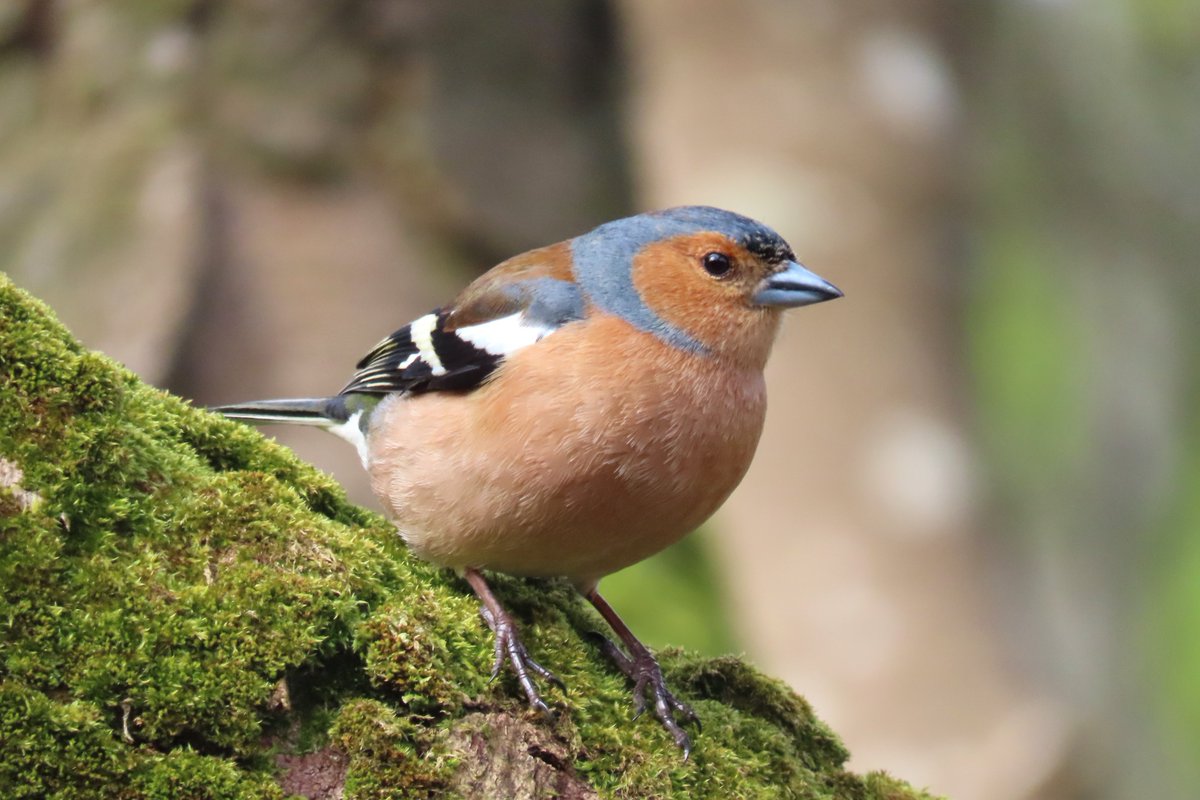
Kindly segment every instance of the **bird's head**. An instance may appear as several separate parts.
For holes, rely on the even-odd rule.
[[[812,304],[843,296],[840,290],[799,264],[790,246],[775,231],[747,217],[711,207],[690,206],[643,214],[607,223],[571,242],[577,280],[593,303],[676,346],[759,368],[765,363],[783,309]]]

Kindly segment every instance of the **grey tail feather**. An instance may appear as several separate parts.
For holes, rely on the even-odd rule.
[[[351,413],[343,396],[316,398],[276,399],[210,407],[210,410],[230,418],[269,423],[283,423],[329,427],[347,421]]]

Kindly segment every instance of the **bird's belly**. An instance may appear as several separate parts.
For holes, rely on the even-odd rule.
[[[371,435],[387,443],[372,448],[370,470],[374,487],[405,540],[420,556],[445,566],[486,568],[520,575],[565,576],[584,583],[641,560],[679,539],[709,517],[734,489],[748,467],[761,430],[765,401],[761,376],[711,370],[684,381],[642,381],[636,389],[618,382],[573,390],[570,382],[547,394],[497,380],[453,404],[433,395],[387,400]],[[397,436],[377,437],[381,430],[397,431]]]

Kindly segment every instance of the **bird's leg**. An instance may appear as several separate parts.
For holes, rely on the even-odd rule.
[[[656,715],[683,751],[685,759],[690,755],[692,741],[676,720],[677,715],[681,721],[699,723],[699,719],[689,706],[676,698],[667,688],[659,664],[649,649],[639,641],[615,611],[594,587],[583,594],[611,627],[626,647],[628,655],[607,638],[601,636],[601,646],[608,657],[612,659],[620,671],[634,682],[633,692],[636,716],[645,711],[647,702],[647,689],[653,699]]]
[[[473,568],[463,570],[463,575],[481,601],[481,614],[494,634],[494,657],[491,679],[496,678],[507,656],[531,707],[539,711],[548,719],[553,719],[553,714],[538,692],[529,673],[533,673],[565,689],[561,680],[531,657],[517,634],[516,627],[511,617],[498,601],[481,573]]]

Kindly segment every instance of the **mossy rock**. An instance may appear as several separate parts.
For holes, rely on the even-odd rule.
[[[496,578],[495,588],[517,616],[534,656],[564,679],[569,690],[550,689],[546,698],[560,711],[553,725],[530,713],[511,678],[487,683],[492,644],[468,589],[458,578],[412,557],[383,518],[349,504],[336,483],[246,426],[226,420],[148,386],[106,357],[82,349],[44,307],[0,276],[0,796],[7,798],[663,797],[927,798],[881,773],[861,777],[843,770],[848,753],[799,696],[734,658],[702,659],[676,651],[662,654],[668,678],[704,719],[688,762],[653,718],[631,719],[630,689],[587,637],[602,625],[565,583]]]

